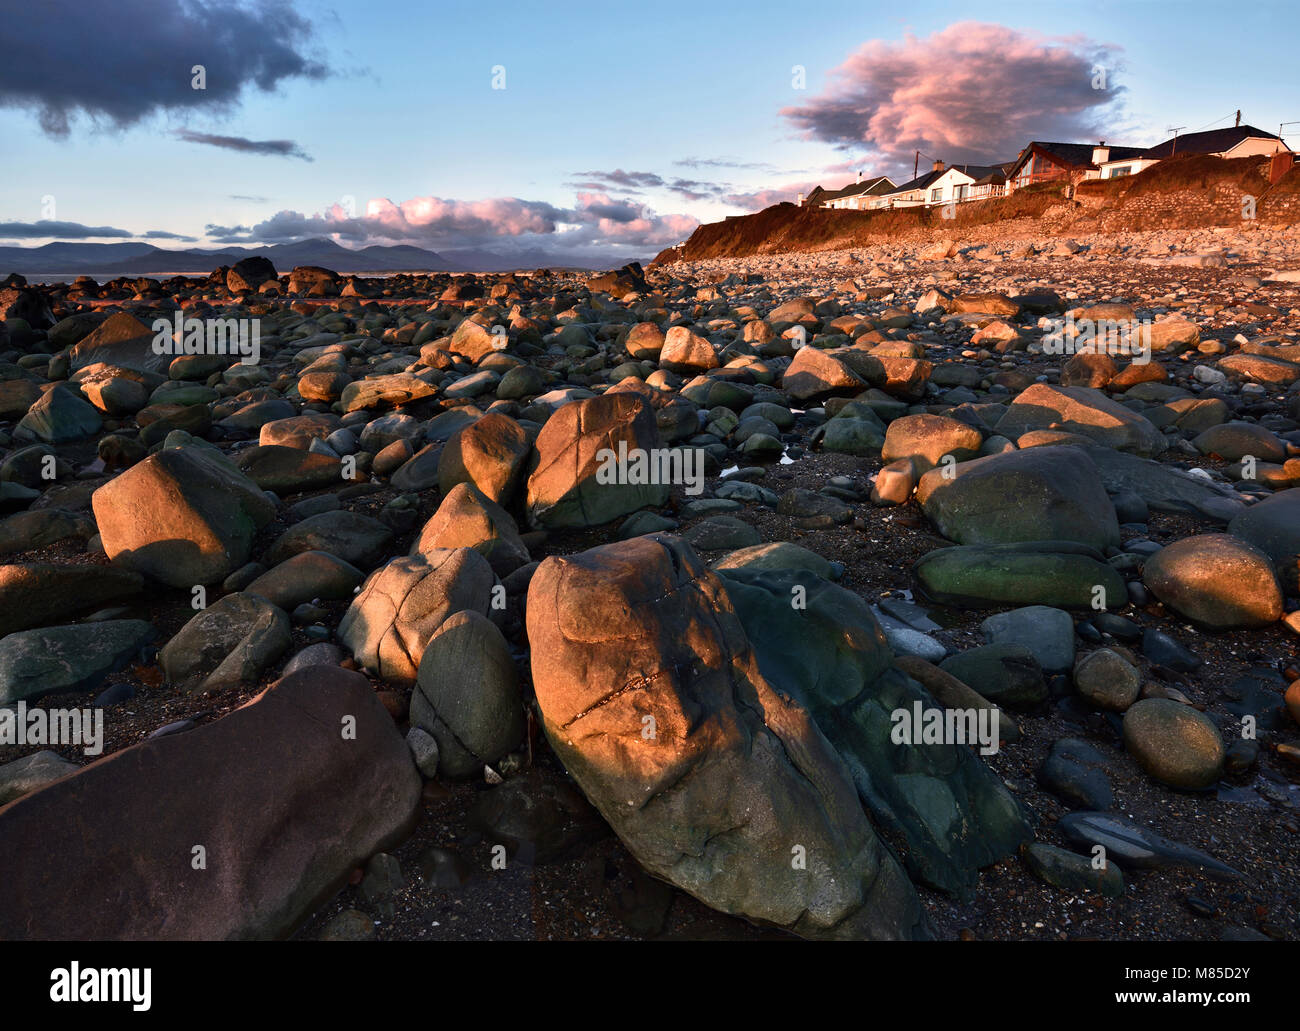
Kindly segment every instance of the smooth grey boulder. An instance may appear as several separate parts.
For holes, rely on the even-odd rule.
[[[759,571],[725,570],[722,577],[766,679],[779,691],[789,694],[807,709],[849,769],[859,793],[876,823],[905,838],[910,874],[954,895],[968,896],[977,883],[979,869],[1012,854],[1032,835],[1023,813],[998,776],[974,754],[980,743],[928,743],[896,740],[896,714],[939,707],[931,695],[899,669],[879,624],[861,596],[802,571]],[[804,607],[791,605],[797,592]]]
[[[707,569],[688,547],[675,538],[643,536],[543,562],[530,583],[527,610],[533,682],[548,739],[570,773],[643,867],[717,909],[816,938],[911,939],[931,934],[918,900],[901,866],[874,832],[859,801],[851,773],[806,710],[778,690],[763,672],[721,578]]]
[[[1104,447],[1095,447],[1087,452],[1098,469],[1106,489],[1111,493],[1132,492],[1141,497],[1153,511],[1190,514],[1225,523],[1237,513],[1246,511],[1246,506],[1231,488],[1200,477],[1193,477],[1172,466]]]
[[[278,564],[296,555],[310,551],[325,552],[355,567],[370,568],[381,559],[393,536],[393,531],[381,521],[369,516],[344,510],[323,512],[309,517],[291,527],[280,536],[267,553],[267,563]]]
[[[1021,645],[1029,649],[1044,670],[1050,672],[1062,672],[1072,668],[1075,658],[1075,632],[1073,619],[1066,610],[1039,605],[1023,607],[989,617],[981,623],[981,629],[990,644],[1008,643]]]
[[[65,760],[58,753],[44,749],[0,766],[0,807],[22,796],[78,771],[80,767],[75,763]]]
[[[938,602],[974,608],[1008,605],[1042,605],[1059,608],[1090,609],[1099,600],[1108,608],[1122,607],[1128,603],[1124,578],[1093,549],[1070,541],[1034,541],[1015,544],[942,548],[928,553],[915,563],[912,571],[927,596]]]
[[[1293,488],[1276,494],[1248,508],[1229,522],[1228,533],[1258,548],[1271,559],[1284,589],[1291,595],[1300,595],[1300,489]]]
[[[962,545],[999,544],[1049,539],[1070,540],[1100,549],[1118,545],[1120,538],[1117,516],[1088,449],[1065,446],[1046,446],[992,455],[949,467],[939,466],[922,475],[915,494],[927,517],[944,536]]]
[[[525,732],[524,704],[518,688],[518,676],[509,646],[500,630],[485,616],[469,609],[451,615],[432,636],[424,650],[410,706],[410,724],[426,731],[437,740],[437,769],[451,778],[474,776],[519,745]]]
[[[285,612],[255,593],[236,593],[227,595],[196,613],[160,651],[159,660],[169,682],[187,691],[209,691],[255,682],[261,672],[277,660],[291,645],[289,620]]]
[[[107,620],[72,625],[48,627],[17,632],[0,639],[0,705],[24,699],[31,700],[47,695],[95,690],[109,674],[124,668],[155,635],[153,625],[142,620]]]
[[[1171,840],[1122,816],[1101,812],[1081,811],[1068,814],[1059,820],[1057,826],[1068,839],[1090,853],[1093,846],[1100,845],[1106,849],[1108,857],[1125,867],[1140,868],[1185,868],[1200,871],[1217,880],[1238,880],[1243,876],[1240,872],[1199,850]]]

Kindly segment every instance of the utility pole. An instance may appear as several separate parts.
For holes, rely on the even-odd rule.
[[[1171,157],[1176,154],[1177,136],[1178,132],[1187,126],[1180,127],[1172,127],[1166,130],[1174,133],[1173,146],[1171,152]]]
[[[918,149],[915,154],[914,165],[914,179],[917,177],[919,169],[919,159],[920,153]]]
[[[1235,127],[1239,127],[1241,122],[1241,111],[1239,108],[1236,112]]]

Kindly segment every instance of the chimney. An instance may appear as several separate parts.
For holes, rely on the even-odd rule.
[[[1099,165],[1109,159],[1109,149],[1106,145],[1103,139],[1097,146],[1093,148],[1092,157],[1092,164]]]
[[[861,184],[863,176],[863,171],[859,170],[856,175],[856,184],[859,185]]]
[[[938,172],[945,170],[945,165],[943,161],[936,159],[933,164],[932,169],[933,171]]]

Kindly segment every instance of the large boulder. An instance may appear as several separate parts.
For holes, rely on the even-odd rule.
[[[414,403],[435,396],[438,390],[433,384],[412,374],[403,372],[389,374],[351,382],[342,391],[339,402],[346,413],[364,409],[386,409]]]
[[[69,354],[71,370],[75,372],[98,363],[150,373],[166,374],[172,358],[172,354],[156,352],[153,345],[156,334],[152,328],[125,311],[110,316],[72,347]],[[169,341],[171,328],[163,331]]]
[[[1036,382],[1017,396],[995,427],[996,432],[1013,440],[1032,430],[1057,429],[1087,437],[1105,446],[1143,456],[1158,455],[1166,449],[1165,438],[1149,420],[1099,391],[1084,387],[1058,387]]]
[[[797,401],[803,402],[838,394],[858,394],[875,383],[884,383],[884,370],[879,361],[858,353],[856,364],[849,356],[855,353],[845,349],[828,351],[808,346],[799,349],[790,365],[784,372],[781,385],[783,390]],[[869,365],[874,372],[868,379],[868,369],[864,367]]]
[[[948,467],[939,466],[922,475],[917,488],[917,499],[927,516],[944,536],[961,544],[998,544],[1047,539],[1071,540],[1100,549],[1119,544],[1120,536],[1115,510],[1102,483],[1099,472],[1083,447],[1053,446],[996,454]]]
[[[0,938],[72,940],[214,940],[278,938],[288,935],[372,855],[401,841],[416,820],[422,784],[403,739],[364,676],[335,667],[315,667],[284,678],[249,703],[217,721],[184,732],[155,737],[118,752],[0,809]],[[71,884],[94,885],[101,902],[90,907]],[[31,842],[41,842],[41,861],[33,863]]]
[[[17,285],[0,288],[0,323],[13,319],[21,319],[34,329],[47,329],[54,326],[55,321],[44,293],[38,288]]]
[[[1204,534],[1187,538],[1168,545],[1147,559],[1143,571],[1144,583],[1158,599],[1188,619],[1212,629],[1227,629],[1263,626],[1278,621],[1283,613],[1283,597],[1271,560],[1266,553],[1231,534]]]
[[[563,558],[547,558],[530,581],[527,610],[533,682],[548,739],[566,767],[643,867],[715,908],[813,937],[892,939],[923,937],[929,932],[917,898],[901,867],[876,835],[859,803],[851,774],[806,710],[774,688],[763,671],[721,579],[707,569],[687,546],[670,537],[639,537]]]
[[[860,596],[801,570],[771,571],[736,569],[723,571],[724,582],[768,683],[804,706],[842,758],[874,820],[906,840],[908,872],[931,885],[955,894],[968,895],[977,884],[978,870],[1012,854],[1032,835],[1023,813],[998,776],[976,756],[976,734],[965,743],[922,743],[920,737],[899,743],[895,739],[896,714],[939,708],[929,693],[895,666],[893,653],[868,605]],[[1000,729],[995,712],[982,717],[993,747],[1000,747]]]
[[[464,609],[486,614],[491,603],[496,579],[486,559],[468,548],[435,550],[392,560],[369,577],[339,624],[338,638],[362,666],[387,681],[406,686],[414,684],[424,650],[432,636],[449,616]]]
[[[1232,519],[1228,526],[1229,533],[1263,551],[1272,560],[1284,589],[1292,595],[1300,595],[1300,489],[1291,489],[1279,493],[1250,507]]]
[[[237,457],[236,464],[259,488],[283,495],[332,487],[345,482],[342,462],[336,457],[282,445],[259,445],[243,450]]]
[[[189,447],[162,450],[123,472],[93,493],[92,505],[105,552],[113,563],[174,587],[186,588],[220,581],[249,560],[256,532],[274,517],[275,506],[256,485],[213,451]]]
[[[350,599],[364,578],[360,571],[340,558],[323,551],[305,551],[292,556],[259,576],[245,588],[247,592],[261,596],[275,606],[288,611],[303,603],[315,600]]]
[[[13,438],[18,442],[40,441],[49,444],[62,444],[83,440],[94,435],[102,428],[103,420],[100,411],[72,390],[61,384],[43,393],[32,405],[14,429]]]
[[[296,555],[311,551],[324,551],[356,567],[371,568],[380,560],[393,536],[393,531],[388,525],[370,516],[345,510],[332,510],[312,515],[291,527],[277,539],[266,556],[271,563],[280,563]]]
[[[54,508],[43,508],[19,512],[0,520],[0,556],[24,552],[73,537],[87,540],[95,535],[95,521],[80,513]],[[36,496],[37,492],[29,490],[30,500]],[[0,496],[12,495],[10,491],[4,491]],[[19,487],[20,491],[27,489]]]
[[[449,341],[448,346],[450,350],[465,357],[472,363],[477,363],[483,358],[499,350],[504,350],[508,341],[508,334],[499,331],[495,333],[472,318],[466,318],[458,324]]]
[[[144,580],[138,573],[100,565],[59,565],[48,563],[0,565],[0,636],[20,630],[41,626],[70,615],[122,600],[140,592]]]
[[[1076,609],[1091,609],[1098,600],[1109,609],[1127,605],[1126,585],[1120,574],[1094,549],[1069,541],[1040,541],[1012,544],[964,546],[936,549],[919,558],[912,571],[927,596],[940,603],[972,608],[1039,605]]]
[[[412,555],[438,549],[471,548],[484,556],[498,575],[505,576],[530,560],[529,553],[520,536],[517,525],[509,513],[481,493],[472,483],[462,482],[453,487],[443,499],[434,515],[426,523],[412,548]]]
[[[0,640],[0,705],[56,694],[95,690],[108,675],[125,667],[155,635],[152,624],[141,620],[105,620],[79,624],[39,628],[12,633]]]
[[[715,349],[708,339],[693,332],[685,326],[679,325],[670,328],[665,335],[659,358],[659,367],[682,374],[693,374],[717,368],[719,363]]]
[[[471,483],[494,503],[510,506],[523,483],[527,462],[532,446],[527,434],[515,420],[496,412],[490,412],[451,435],[442,450],[438,465],[439,490],[445,495],[460,483]]]
[[[1097,467],[1107,491],[1112,494],[1138,493],[1153,511],[1187,514],[1214,519],[1223,524],[1247,507],[1232,488],[1215,483],[1205,478],[1192,476],[1175,467],[1103,447],[1089,449],[1088,455]]]
[[[264,282],[276,279],[277,275],[273,263],[265,256],[255,255],[240,260],[226,272],[226,287],[232,294],[248,291],[256,292]]]
[[[422,656],[410,708],[410,724],[428,731],[438,742],[438,771],[450,777],[472,777],[519,745],[525,732],[524,706],[518,687],[518,676],[508,643],[496,625],[478,611],[466,610],[450,615],[429,640]]]
[[[669,495],[669,485],[660,483],[600,482],[607,479],[632,479],[632,477],[605,477],[602,472],[613,467],[609,456],[631,455],[634,450],[649,453],[659,448],[660,441],[653,408],[635,393],[615,393],[573,402],[558,409],[549,419],[536,439],[537,464],[528,480],[526,504],[530,525],[548,528],[599,526],[642,507],[664,505]]]
[[[169,682],[184,690],[211,691],[256,682],[257,676],[287,650],[291,642],[289,620],[283,611],[257,594],[237,592],[225,596],[210,606],[197,612],[160,651],[160,662]]]
[[[953,462],[963,462],[977,457],[983,438],[979,430],[962,421],[941,415],[921,414],[901,417],[889,423],[880,457],[886,463],[905,458],[912,460],[919,474],[940,464],[949,455]]]
[[[1221,733],[1210,717],[1183,703],[1163,698],[1148,698],[1136,702],[1126,711],[1123,721],[1123,735],[1125,746],[1147,773],[1157,780],[1172,787],[1189,790],[1199,790],[1209,787],[1219,779],[1223,771],[1226,751]]]
[[[337,273],[319,266],[295,266],[289,274],[288,285],[288,293],[330,297],[338,295],[340,278]]]

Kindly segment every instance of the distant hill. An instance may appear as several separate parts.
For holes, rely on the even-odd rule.
[[[239,247],[168,249],[141,243],[107,243],[55,242],[38,247],[0,246],[0,276],[13,271],[26,276],[55,275],[74,277],[85,273],[101,277],[159,275],[168,273],[205,274],[222,265],[231,265],[246,257],[260,255],[270,259],[281,274],[298,265],[318,265],[340,273],[417,272],[499,272],[542,267],[595,269],[602,266],[535,248],[515,253],[500,253],[484,249],[458,249],[443,254],[411,245],[378,246],[350,249],[324,238],[260,247]]]

